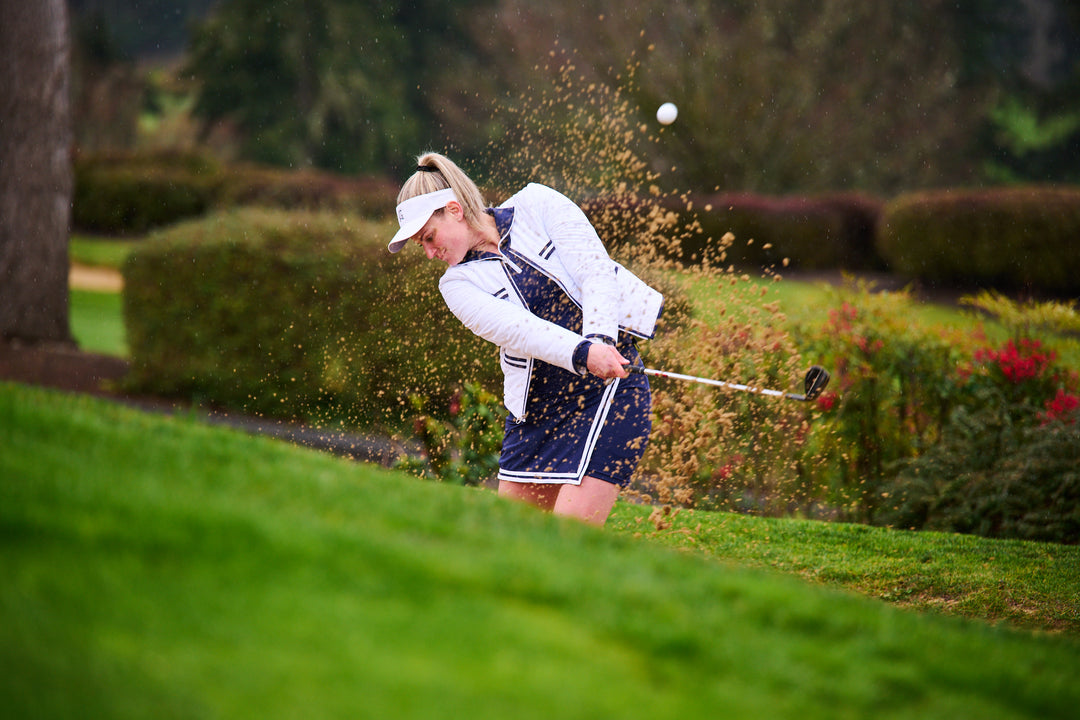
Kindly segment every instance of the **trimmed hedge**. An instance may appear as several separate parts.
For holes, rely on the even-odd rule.
[[[787,258],[789,267],[807,269],[842,268],[850,270],[881,269],[882,263],[875,250],[874,233],[883,203],[872,197],[856,194],[839,194],[805,197],[773,197],[751,194],[724,193],[646,201],[635,198],[592,198],[585,206],[586,212],[604,237],[620,242],[633,242],[635,237],[661,235],[665,242],[664,252],[690,263],[699,261],[707,250],[713,250],[727,232],[735,235],[735,243],[725,251],[724,260],[738,267],[782,266]]]
[[[1080,291],[1080,256],[1075,247],[1080,234],[1080,188],[1022,187],[979,190],[948,190],[913,193],[896,198],[885,207],[878,235],[878,250],[893,270],[924,281],[1072,295]]]
[[[271,417],[304,420],[323,425],[400,427],[410,412],[407,398],[414,393],[428,397],[432,414],[444,414],[460,381],[469,378],[495,391],[501,385],[495,349],[466,330],[446,309],[436,287],[440,268],[413,251],[391,256],[384,248],[390,226],[340,214],[244,209],[179,224],[150,236],[124,263],[124,315],[131,352],[129,389],[167,396],[182,397]]]
[[[388,178],[345,177],[309,169],[293,171],[250,164],[222,165],[199,153],[170,152],[150,154],[106,154],[78,157],[75,162],[75,185],[73,197],[73,227],[80,231],[112,235],[139,234],[217,209],[248,205],[307,210],[330,209],[355,213],[370,217],[384,217],[392,215],[397,188]]]
[[[112,155],[93,158],[79,157],[74,164],[74,186],[72,204],[72,223],[75,230],[103,234],[140,234],[182,219],[203,214],[212,204],[218,188],[219,167],[204,158],[192,155],[159,155],[154,162],[134,161],[125,156]]]
[[[396,223],[366,221],[354,215],[247,208],[187,221],[150,235],[125,261],[123,307],[132,364],[125,385],[133,391],[186,399],[272,417],[346,426],[401,428],[416,411],[408,399],[415,394],[424,400],[424,414],[447,420],[452,399],[463,382],[470,381],[501,398],[502,377],[496,348],[465,329],[446,307],[437,287],[444,266],[412,248],[393,256],[384,249]],[[664,327],[685,321],[690,312],[686,294],[660,272],[644,272],[642,277],[666,293]]]
[[[395,211],[398,186],[387,178],[375,177],[346,177],[312,169],[288,170],[245,163],[224,168],[218,207],[253,205],[285,209],[326,210],[344,210],[373,218],[391,217]]]
[[[693,206],[702,229],[699,239],[717,241],[730,231],[736,240],[726,253],[726,260],[737,266],[782,266],[786,258],[790,268],[867,270],[880,268],[881,263],[875,252],[874,231],[883,204],[875,198],[857,194],[840,194],[800,197],[774,197],[749,194],[722,193],[694,198]],[[704,249],[704,243],[684,243],[683,250],[687,257],[700,256]]]

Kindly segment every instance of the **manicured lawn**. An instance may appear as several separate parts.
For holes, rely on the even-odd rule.
[[[180,418],[162,418],[87,398],[0,383],[0,693],[7,717],[630,718],[1073,718],[1080,699],[1080,644],[1075,635],[1049,636],[907,610],[782,572],[777,557],[803,575],[819,563],[815,555],[849,553],[827,565],[834,578],[863,573],[872,559],[908,558],[914,538],[908,533],[838,529],[832,539],[799,522],[686,515],[696,539],[693,552],[671,550],[638,508],[621,505],[611,528],[600,531],[500,501],[491,492],[437,484]],[[1004,545],[984,540],[956,543],[955,581],[984,586],[1046,574],[1045,591],[1076,611],[1068,552],[1039,545],[1027,561]],[[948,545],[929,544],[914,552],[932,566],[949,564]],[[995,556],[997,547],[1010,558],[989,576],[971,558]]]
[[[80,348],[86,351],[122,357],[127,356],[128,350],[122,316],[121,298],[120,293],[72,288],[70,292],[70,321],[72,332]],[[127,256],[137,245],[137,241],[72,236],[69,241],[69,257],[71,262],[89,266],[119,270]]]
[[[610,529],[644,536],[655,542],[743,566],[767,568],[800,576],[816,583],[853,590],[904,607],[1007,624],[1040,631],[1061,632],[1080,637],[1080,547],[1043,543],[987,539],[969,535],[903,531],[862,525],[790,519],[756,518],[738,514],[688,511],[658,516],[650,522],[651,508],[622,505],[612,519]]]
[[[69,237],[69,257],[72,262],[90,266],[119,269],[130,252],[135,249],[142,240],[138,239],[124,239],[102,238],[77,235]]]
[[[73,334],[80,348],[85,351],[120,357],[127,356],[128,350],[122,316],[121,296],[117,293],[72,289],[70,293],[70,321]]]

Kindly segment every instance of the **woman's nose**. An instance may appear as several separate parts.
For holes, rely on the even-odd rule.
[[[426,255],[429,260],[433,258],[435,254],[436,250],[431,244],[425,244],[424,248]]]

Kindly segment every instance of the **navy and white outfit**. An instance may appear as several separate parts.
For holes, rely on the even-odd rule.
[[[636,338],[652,338],[664,298],[609,256],[585,214],[568,198],[546,186],[532,183],[497,208],[487,210],[494,216],[500,237],[499,253],[470,251],[460,263],[449,268],[440,280],[440,291],[453,314],[474,333],[499,346],[504,380],[504,402],[509,412],[500,460],[499,481],[579,484],[586,474],[625,487],[644,452],[651,426],[651,398],[647,376],[640,374],[608,381],[592,376],[583,366],[588,337],[614,339],[620,353],[634,364],[641,363],[635,344]]]

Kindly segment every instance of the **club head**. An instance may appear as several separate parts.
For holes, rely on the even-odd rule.
[[[810,368],[805,377],[805,390],[804,395],[807,400],[811,400],[819,396],[828,384],[830,379],[830,374],[823,367],[815,365]]]

